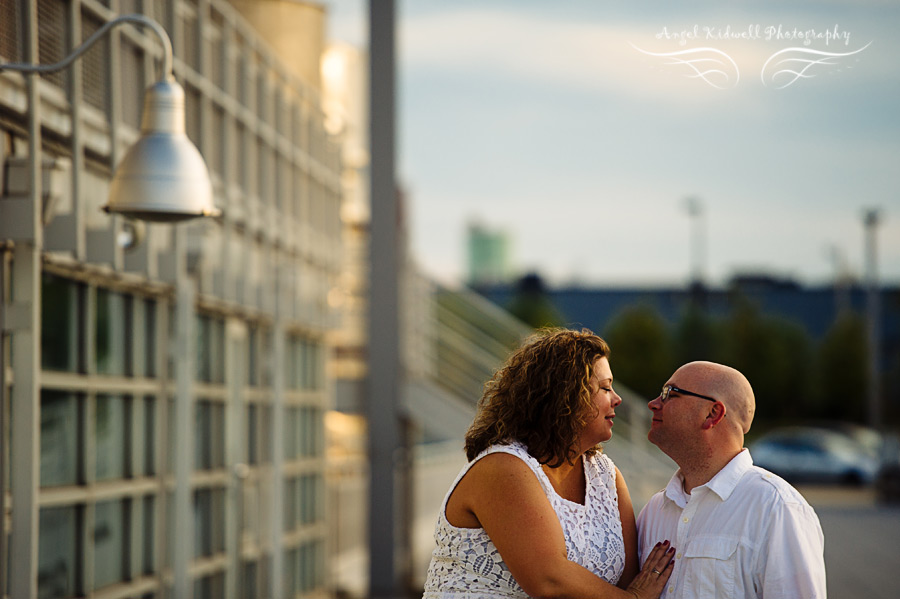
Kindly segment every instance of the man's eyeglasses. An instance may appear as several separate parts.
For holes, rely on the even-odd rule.
[[[673,393],[683,395],[687,395],[700,398],[711,401],[718,401],[717,399],[690,391],[685,390],[673,385],[665,385],[662,389],[660,397],[660,403],[665,404],[670,398],[670,394]]]

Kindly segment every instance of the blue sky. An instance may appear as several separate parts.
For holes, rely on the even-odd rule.
[[[879,207],[879,275],[884,282],[900,282],[900,3],[875,1],[665,2],[408,0],[398,3],[399,179],[408,192],[412,250],[427,273],[446,281],[465,275],[465,229],[472,220],[511,234],[514,266],[520,272],[536,270],[551,281],[596,284],[678,284],[687,280],[690,270],[690,224],[684,198],[696,195],[704,208],[707,279],[717,285],[737,272],[770,272],[817,284],[833,279],[837,254],[849,272],[861,277],[863,269],[863,209]],[[367,4],[360,0],[328,0],[330,37],[365,47]],[[802,48],[779,55],[793,71],[808,65],[805,79],[763,67],[774,54],[786,48]],[[670,63],[692,59],[696,68],[722,71],[689,79],[691,65]],[[789,36],[796,29],[799,34],[837,32],[837,39]],[[671,54],[701,48],[702,53]]]

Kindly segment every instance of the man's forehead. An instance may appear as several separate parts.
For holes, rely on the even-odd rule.
[[[703,368],[702,365],[693,363],[681,367],[672,375],[667,383],[673,385],[681,387],[693,386],[695,387],[704,385],[709,382],[710,376],[713,374],[707,368]]]

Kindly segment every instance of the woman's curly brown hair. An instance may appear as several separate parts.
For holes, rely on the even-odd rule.
[[[577,457],[578,439],[593,411],[590,382],[595,361],[611,353],[606,341],[588,330],[547,329],[538,333],[512,354],[503,367],[486,383],[484,393],[478,404],[478,412],[465,437],[467,459],[472,460],[483,450],[494,444],[518,441],[524,444],[532,455],[542,463],[557,467],[566,461],[571,462]],[[590,456],[599,450],[596,446],[585,453]]]

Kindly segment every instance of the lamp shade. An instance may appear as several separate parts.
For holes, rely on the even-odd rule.
[[[146,90],[140,138],[128,151],[116,169],[110,187],[109,201],[104,210],[142,220],[161,222],[175,222],[203,216],[217,216],[221,213],[213,204],[212,187],[206,165],[198,150],[185,134],[185,101],[183,88],[171,77],[167,77],[151,86]]]

